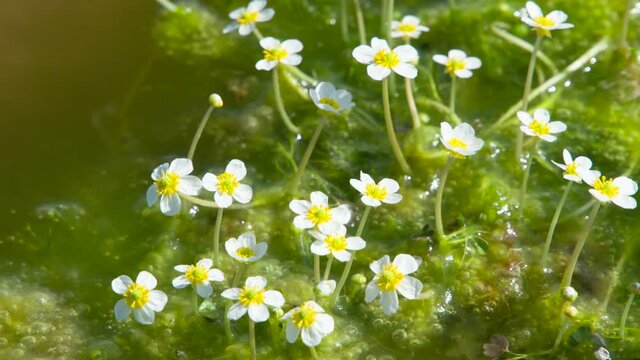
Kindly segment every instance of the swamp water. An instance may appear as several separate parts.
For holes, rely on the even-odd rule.
[[[578,315],[566,322],[558,287],[575,243],[581,235],[592,200],[585,185],[574,186],[557,227],[547,272],[539,266],[546,232],[566,182],[550,160],[560,161],[563,147],[590,157],[603,174],[638,178],[640,69],[636,52],[638,20],[631,18],[627,47],[619,45],[626,1],[558,0],[539,2],[545,10],[563,9],[575,26],[541,42],[548,62],[539,61],[533,88],[558,75],[567,75],[531,102],[532,108],[543,106],[569,127],[555,143],[541,143],[533,165],[522,219],[518,205],[522,174],[513,157],[517,117],[512,112],[500,126],[492,127],[521,97],[529,54],[506,39],[505,33],[533,42],[536,35],[513,14],[525,4],[520,1],[460,1],[455,8],[439,1],[396,1],[394,19],[413,13],[431,30],[412,42],[421,56],[414,91],[423,126],[413,130],[400,76],[392,80],[391,104],[396,130],[413,173],[406,177],[396,164],[385,131],[379,86],[351,56],[358,37],[353,5],[348,1],[348,40],[341,38],[340,1],[282,0],[268,4],[277,11],[273,20],[258,25],[261,33],[281,39],[297,38],[303,42],[301,71],[351,91],[356,106],[345,119],[332,118],[321,136],[296,194],[290,194],[295,167],[322,114],[308,98],[296,76],[282,71],[281,84],[285,106],[302,137],[288,133],[276,111],[270,73],[254,70],[262,54],[255,37],[221,33],[230,11],[246,3],[235,1],[205,1],[185,4],[172,14],[155,3],[66,5],[57,10],[12,4],[14,20],[6,25],[26,32],[20,44],[9,42],[3,79],[15,84],[14,93],[2,89],[7,105],[2,128],[4,156],[0,285],[0,359],[248,359],[250,355],[246,318],[231,322],[234,340],[226,339],[224,324],[225,300],[220,297],[239,268],[222,249],[220,268],[228,282],[213,284],[215,293],[194,312],[192,289],[173,289],[174,266],[211,256],[216,210],[188,205],[177,216],[167,217],[145,203],[144,194],[151,181],[149,174],[158,164],[185,156],[212,92],[220,93],[225,103],[207,124],[194,158],[195,176],[222,172],[231,158],[244,160],[255,196],[247,208],[226,210],[221,231],[221,241],[250,231],[270,245],[266,256],[248,268],[246,275],[261,275],[286,298],[285,311],[313,298],[333,316],[336,329],[316,348],[321,359],[480,359],[492,335],[506,335],[512,353],[529,353],[531,359],[595,359],[594,350],[606,347],[614,360],[640,357],[640,319],[637,304],[631,306],[623,342],[618,325],[629,294],[628,284],[639,280],[639,212],[609,205],[600,210],[573,277]],[[353,235],[365,208],[349,181],[363,170],[377,179],[388,177],[400,182],[401,203],[374,208],[362,236],[368,246],[357,253],[351,276],[335,307],[314,290],[310,237],[293,226],[288,203],[318,189],[329,195],[331,204],[348,204],[353,213],[348,232]],[[476,156],[453,162],[444,195],[443,212],[448,241],[437,241],[434,231],[434,200],[439,174],[448,158],[437,138],[440,122],[449,120],[446,110],[450,78],[430,58],[453,48],[463,49],[484,62],[471,79],[458,81],[457,115],[473,126],[486,145]],[[364,303],[364,288],[374,275],[367,266],[372,260],[403,253],[423,259],[415,276],[425,285],[418,300],[401,299],[398,313],[385,316],[378,300]],[[134,277],[142,269],[153,273],[170,300],[151,326],[114,320],[113,305],[122,297],[111,290],[111,280],[122,273]],[[273,313],[268,321],[256,325],[258,359],[310,359],[309,349],[300,342],[287,344],[281,324]],[[363,0],[367,36],[380,35],[380,2]],[[32,17],[31,27],[52,27],[51,32],[24,29],[14,22]],[[339,279],[343,265],[334,262],[331,279]],[[563,327],[560,345],[549,352]],[[202,191],[200,197],[212,200],[211,193]]]

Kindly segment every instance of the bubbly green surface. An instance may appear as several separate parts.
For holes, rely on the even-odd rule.
[[[287,194],[287,186],[320,114],[293,79],[283,78],[284,102],[293,120],[302,130],[302,141],[286,131],[275,109],[270,74],[253,68],[262,53],[253,36],[221,35],[228,12],[245,3],[191,2],[174,14],[164,12],[151,1],[143,5],[113,5],[96,24],[118,24],[119,44],[111,43],[91,32],[68,40],[83,44],[96,42],[115,49],[87,55],[91,66],[72,67],[67,59],[55,60],[58,83],[43,77],[32,81],[34,88],[47,88],[52,97],[24,97],[9,108],[1,128],[8,137],[0,146],[5,152],[0,248],[0,358],[13,359],[205,359],[247,359],[249,354],[246,318],[232,324],[235,341],[226,342],[223,325],[224,303],[218,294],[228,285],[214,283],[214,297],[200,305],[201,316],[194,315],[191,289],[173,289],[174,265],[191,263],[211,255],[215,210],[186,207],[178,217],[167,217],[145,204],[144,195],[154,166],[185,154],[212,92],[220,93],[226,104],[207,125],[194,159],[195,174],[217,173],[233,158],[244,160],[255,195],[250,208],[224,211],[222,241],[250,230],[270,245],[266,257],[248,269],[247,275],[262,275],[287,298],[284,310],[314,298],[336,319],[336,330],[317,347],[322,359],[482,359],[482,346],[494,334],[506,335],[515,353],[535,353],[550,349],[563,322],[558,286],[571,251],[582,230],[591,198],[585,185],[574,186],[557,229],[547,274],[538,266],[546,231],[566,181],[549,160],[561,161],[562,148],[592,158],[596,168],[613,177],[624,174],[638,180],[640,71],[635,51],[617,48],[624,0],[540,1],[545,10],[563,9],[576,26],[543,41],[542,49],[560,71],[604,37],[610,46],[556,87],[531,103],[533,107],[542,104],[570,128],[554,143],[541,143],[530,181],[524,222],[518,221],[516,207],[521,178],[512,154],[516,117],[495,132],[483,132],[521,97],[529,54],[493,34],[491,24],[499,21],[513,34],[533,42],[533,33],[512,14],[524,1],[462,1],[453,11],[445,1],[396,1],[395,19],[404,14],[417,14],[432,30],[413,43],[420,53],[420,72],[415,82],[418,107],[428,124],[413,132],[401,81],[397,79],[392,104],[396,128],[414,175],[402,176],[392,156],[384,130],[379,83],[367,78],[365,68],[350,56],[356,42],[355,20],[350,22],[350,42],[340,39],[339,1],[273,1],[275,19],[259,26],[262,33],[282,39],[297,38],[305,44],[301,70],[353,92],[356,108],[346,120],[333,120],[321,137],[297,195]],[[640,353],[639,304],[631,307],[626,342],[620,341],[617,326],[628,295],[627,284],[638,279],[640,219],[637,210],[624,210],[611,205],[602,209],[576,269],[573,283],[580,295],[575,305],[581,313],[569,323],[562,345],[556,352],[531,358],[588,359],[603,342],[616,359],[629,359]],[[331,203],[348,203],[355,214],[348,230],[352,235],[365,207],[349,183],[362,169],[377,179],[388,176],[401,182],[402,203],[374,208],[363,235],[369,246],[358,253],[344,296],[333,309],[314,293],[308,236],[294,228],[288,202],[318,189],[330,195]],[[457,235],[444,247],[433,236],[434,182],[447,157],[435,137],[445,116],[427,104],[434,97],[448,98],[449,81],[442,68],[431,64],[430,56],[456,47],[482,59],[483,65],[470,80],[459,81],[458,111],[461,118],[475,126],[486,146],[478,155],[454,162],[444,194],[445,229]],[[424,258],[417,275],[425,287],[420,300],[402,300],[398,314],[385,317],[378,300],[365,305],[362,275],[371,280],[368,263],[383,256],[407,253]],[[111,291],[110,281],[122,273],[134,277],[141,269],[153,273],[170,300],[151,326],[115,321],[112,308],[120,297]],[[274,319],[256,326],[259,359],[307,359],[309,352],[301,343],[287,344],[280,324]],[[369,35],[379,34],[379,2],[364,2]],[[238,268],[225,253],[221,268],[230,282]],[[602,303],[612,282],[615,286],[606,314],[602,314]],[[628,43],[637,45],[637,21],[633,19]],[[334,263],[331,278],[339,278],[343,265]],[[434,77],[437,95],[429,84],[427,73]],[[623,255],[625,260],[618,273],[613,271]],[[540,64],[547,79],[551,70]]]

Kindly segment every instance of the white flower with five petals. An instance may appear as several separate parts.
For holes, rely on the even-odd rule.
[[[263,276],[254,276],[246,279],[244,288],[231,288],[224,291],[221,296],[227,299],[234,300],[238,300],[238,302],[232,305],[227,312],[227,317],[232,320],[239,320],[246,312],[252,321],[256,322],[263,322],[267,320],[270,314],[267,306],[280,307],[284,305],[285,301],[284,297],[279,291],[271,290],[264,290],[268,281]]]
[[[293,39],[285,40],[282,42],[272,37],[265,37],[258,42],[263,49],[264,57],[256,63],[256,69],[259,70],[269,71],[275,68],[280,63],[296,66],[300,64],[303,58],[298,53],[303,49],[303,45],[299,40]]]
[[[384,313],[388,315],[396,313],[399,307],[398,292],[408,299],[416,299],[420,294],[424,285],[417,279],[407,275],[416,272],[420,264],[416,259],[409,255],[405,254],[398,254],[391,263],[390,258],[386,255],[370,264],[370,269],[376,274],[372,280],[367,286],[365,292],[365,301],[370,304],[379,294]]]
[[[229,17],[234,21],[223,29],[223,33],[228,33],[237,29],[241,36],[248,36],[256,27],[256,23],[270,21],[276,12],[270,8],[265,8],[267,1],[265,0],[255,0],[250,2],[246,8],[242,7],[230,12]]]
[[[558,121],[550,121],[550,113],[546,110],[541,108],[536,110],[532,117],[529,113],[522,111],[518,111],[517,116],[522,124],[520,128],[523,133],[529,136],[537,137],[548,142],[554,142],[557,138],[554,134],[564,132],[567,128],[565,123]]]
[[[564,179],[578,183],[582,183],[584,174],[586,173],[588,178],[598,178],[602,174],[596,170],[591,170],[592,162],[589,158],[582,156],[573,159],[570,153],[567,149],[563,149],[563,156],[564,164],[558,163],[552,160],[551,162],[563,170],[563,177]]]
[[[219,282],[224,281],[224,275],[222,271],[218,269],[212,268],[213,262],[211,259],[205,258],[200,260],[194,265],[178,265],[174,267],[175,270],[184,274],[173,279],[172,284],[176,289],[181,289],[190,285],[196,290],[197,294],[203,298],[209,298],[213,293],[213,289],[210,282],[214,281]]]
[[[160,209],[162,213],[168,216],[176,215],[180,211],[182,203],[179,194],[180,193],[191,196],[194,196],[198,194],[202,186],[200,179],[197,176],[189,175],[193,170],[193,166],[191,160],[184,158],[177,158],[170,163],[165,163],[155,168],[150,176],[154,182],[147,190],[146,195],[146,199],[148,206],[154,205],[160,197]]]
[[[440,141],[452,155],[459,158],[476,154],[484,145],[484,141],[476,137],[474,129],[468,123],[462,123],[453,128],[452,128],[450,124],[446,122],[441,122],[441,128]]]
[[[300,334],[304,345],[311,347],[318,346],[324,337],[334,331],[334,319],[328,314],[326,314],[323,308],[313,301],[308,301],[297,307],[296,307],[285,314],[280,320],[287,320],[286,331],[286,338],[289,343],[294,343]]]
[[[592,173],[582,173],[583,181],[593,188],[588,190],[598,201],[604,204],[611,202],[624,209],[635,209],[637,206],[637,201],[632,197],[638,192],[638,184],[630,178],[623,176],[615,178],[606,178],[605,176],[595,177]]]
[[[317,240],[311,244],[310,249],[313,254],[321,256],[330,255],[340,262],[345,262],[350,260],[352,255],[351,251],[363,250],[366,246],[366,242],[360,237],[346,237],[347,228],[341,225],[337,230],[337,231],[325,233],[313,230],[308,233]]]
[[[234,199],[240,203],[245,204],[250,202],[253,194],[251,186],[239,183],[246,175],[247,171],[244,163],[239,160],[235,159],[230,161],[223,173],[219,175],[215,175],[211,173],[206,173],[202,180],[202,185],[205,189],[214,193],[214,199],[216,204],[221,208],[228,208],[232,204]]]
[[[352,101],[352,94],[345,90],[337,90],[334,85],[328,82],[319,82],[315,88],[309,88],[309,94],[313,102],[319,109],[337,114],[346,111],[356,105]]]
[[[521,21],[530,26],[537,32],[539,36],[544,36],[551,37],[551,30],[556,30],[573,28],[575,25],[565,22],[568,18],[567,14],[562,11],[557,10],[553,11],[546,15],[544,15],[540,7],[534,1],[529,1],[526,3],[525,10],[521,17]]]
[[[412,79],[417,76],[417,69],[414,64],[418,59],[418,53],[415,48],[409,45],[402,45],[397,47],[392,50],[385,40],[374,37],[371,41],[371,46],[365,45],[361,45],[355,48],[352,53],[353,57],[360,63],[367,65],[367,72],[370,77],[375,80],[382,80],[389,76],[392,71],[403,77]]]
[[[433,59],[435,62],[445,66],[445,70],[451,77],[466,78],[470,78],[473,74],[471,70],[475,70],[481,67],[482,63],[480,59],[476,57],[468,57],[464,51],[457,49],[453,49],[449,51],[447,56],[440,54],[434,55]]]
[[[238,238],[231,238],[225,242],[225,248],[228,254],[233,258],[244,263],[254,262],[262,258],[266,253],[268,246],[269,245],[265,242],[256,243],[256,236],[252,233],[249,232],[241,234]]]
[[[143,271],[138,274],[135,282],[128,276],[122,275],[114,279],[111,284],[114,292],[124,296],[124,299],[119,300],[116,304],[114,310],[116,321],[123,321],[132,313],[135,320],[142,324],[148,325],[153,323],[155,316],[155,312],[159,312],[163,310],[168,300],[167,295],[163,292],[155,289],[157,281],[153,275],[147,271]]]
[[[392,29],[391,34],[391,38],[402,38],[406,41],[412,39],[416,39],[420,36],[422,32],[428,32],[429,28],[426,26],[420,24],[420,19],[414,16],[410,15],[405,15],[401,21],[392,21],[391,26]]]
[[[362,194],[361,200],[365,205],[375,207],[380,206],[382,203],[393,204],[399,203],[402,199],[402,195],[397,193],[399,189],[399,184],[395,180],[387,178],[383,178],[380,182],[376,183],[371,176],[361,171],[360,174],[360,179],[350,179],[350,183],[356,190]]]
[[[304,200],[292,200],[289,204],[289,208],[298,215],[293,219],[294,226],[300,229],[306,229],[317,228],[324,233],[331,233],[337,231],[339,227],[348,223],[351,217],[351,212],[347,205],[342,205],[332,208],[328,207],[328,197],[323,193],[319,191],[315,191],[310,194],[310,201]]]

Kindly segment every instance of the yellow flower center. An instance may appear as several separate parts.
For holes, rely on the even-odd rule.
[[[603,176],[595,181],[593,186],[595,190],[608,197],[612,198],[618,195],[620,190],[619,187],[613,184],[613,179],[607,179]]]
[[[546,135],[550,133],[550,129],[549,124],[535,119],[529,124],[529,129],[532,131],[538,136]]]
[[[551,27],[555,25],[556,25],[555,21],[544,16],[542,16],[534,19],[533,19],[535,23],[542,27]]]
[[[343,251],[346,249],[347,243],[345,236],[337,235],[330,235],[325,238],[324,242],[331,252],[338,252]]]
[[[375,55],[373,60],[375,64],[387,68],[393,68],[397,66],[400,62],[399,57],[396,52],[384,49],[382,49]]]
[[[468,145],[463,141],[461,139],[454,137],[449,140],[448,144],[453,147],[456,148],[466,149]]]
[[[451,76],[455,75],[455,72],[459,70],[464,70],[466,66],[465,60],[457,59],[449,59],[446,65],[446,70]]]
[[[264,57],[265,60],[270,61],[279,61],[285,58],[288,54],[287,50],[281,47],[276,47],[276,48],[265,50],[263,51]]]
[[[239,183],[235,175],[225,172],[217,176],[218,183],[217,186],[218,192],[229,195],[232,195],[239,184]]]
[[[339,106],[338,102],[333,99],[329,98],[323,98],[318,101],[322,104],[324,104],[332,107],[333,109],[338,110],[340,109],[340,104]]]
[[[150,291],[145,287],[136,283],[134,283],[129,286],[127,290],[124,294],[125,301],[128,306],[133,309],[138,309],[143,307],[149,300],[149,295]]]
[[[415,32],[417,28],[417,25],[412,23],[400,23],[398,26],[397,30],[400,32],[402,32],[408,34]]]
[[[251,248],[247,247],[241,247],[237,249],[236,254],[239,257],[246,259],[253,257],[255,254],[253,250]]]
[[[203,283],[208,279],[208,270],[204,266],[198,265],[190,265],[185,272],[185,276],[190,283],[195,285]]]
[[[307,219],[317,226],[317,225],[325,223],[331,220],[332,218],[329,206],[319,205],[314,205],[309,208],[307,215]]]
[[[577,164],[574,162],[570,162],[572,163],[568,164],[564,172],[565,175],[570,175],[577,176]]]
[[[365,195],[366,195],[376,200],[380,201],[384,200],[387,196],[388,194],[387,189],[379,185],[372,183],[366,185],[365,191]]]
[[[312,326],[316,321],[317,316],[318,312],[313,308],[310,305],[304,304],[300,306],[299,310],[295,312],[292,316],[292,321],[295,326],[299,328],[308,328]]]
[[[251,11],[247,10],[248,11],[243,12],[237,20],[238,24],[243,25],[248,25],[254,23],[257,19],[259,15],[259,13],[255,11]]]
[[[178,190],[177,190],[180,180],[180,175],[174,172],[167,171],[162,173],[159,179],[155,181],[157,188],[157,193],[160,195],[166,195],[168,196],[176,194]]]
[[[247,307],[251,305],[258,305],[263,303],[265,298],[264,295],[265,290],[260,290],[253,288],[244,287],[240,292],[239,297],[238,296],[239,301],[243,306]]]
[[[392,264],[388,264],[383,266],[382,273],[378,274],[378,278],[376,281],[376,285],[383,291],[392,291],[396,289],[404,278],[404,274],[399,271],[396,265]]]

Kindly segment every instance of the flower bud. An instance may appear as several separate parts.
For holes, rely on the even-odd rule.
[[[214,93],[210,95],[209,100],[210,105],[215,108],[219,108],[223,107],[223,101],[221,97],[216,93]]]
[[[359,285],[364,285],[367,281],[366,277],[363,274],[359,273],[355,273],[351,278],[352,283]]]
[[[575,307],[570,305],[565,307],[564,312],[567,317],[572,318],[576,317],[578,314],[578,309]]]
[[[574,302],[578,296],[578,292],[572,287],[568,286],[570,287],[566,287],[561,290],[561,295],[563,299],[564,300],[570,302]]]
[[[272,313],[273,313],[275,318],[278,319],[284,316],[284,312],[281,307],[275,307],[273,308],[272,309]]]

